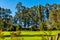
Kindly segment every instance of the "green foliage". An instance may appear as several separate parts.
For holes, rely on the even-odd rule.
[[[11,10],[6,8],[6,9],[0,7],[0,27],[1,29],[4,28],[2,29],[6,28],[11,30],[13,28],[14,30],[14,26],[18,26],[16,28],[16,30],[20,30],[20,28],[22,25],[22,21],[24,25],[23,26],[23,27],[27,28],[26,27],[28,28],[30,28],[28,27],[33,25],[37,27],[34,29],[40,28],[40,30],[49,30],[47,29],[53,30],[54,28],[59,29],[60,29],[60,24],[59,26],[60,22],[60,4],[57,4],[55,3],[51,5],[47,3],[45,6],[40,5],[40,4],[37,6],[33,6],[30,8],[23,6],[21,2],[18,2],[16,6],[17,11],[16,11],[14,16],[10,15],[11,14]],[[45,18],[45,14],[46,14],[46,18]],[[44,20],[46,19],[47,17],[47,20]],[[49,24],[50,21],[51,24]],[[20,23],[21,25],[19,25]],[[15,25],[16,24],[18,25]],[[38,25],[40,26],[37,26]],[[49,25],[50,25],[50,26],[49,27]],[[22,28],[21,27],[21,29],[22,29]]]
[[[41,23],[40,26],[40,30],[43,30],[43,23]]]

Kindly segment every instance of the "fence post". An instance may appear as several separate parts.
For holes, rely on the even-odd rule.
[[[49,40],[52,40],[52,36],[51,37],[50,35]]]
[[[56,36],[56,39],[54,40],[58,40],[60,35],[60,34],[59,32]]]

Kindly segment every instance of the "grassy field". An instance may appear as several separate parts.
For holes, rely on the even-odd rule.
[[[4,36],[4,38],[0,38],[0,40],[3,39],[1,40],[5,39],[3,40],[44,40],[41,38],[46,38],[44,39],[48,40],[49,35],[52,35],[53,39],[54,40],[55,40],[55,37],[57,33],[60,33],[60,31],[58,30],[54,31],[21,31],[21,35],[18,37],[14,37],[11,39],[10,34],[12,32],[4,31],[2,33]],[[58,39],[60,40],[60,38]],[[16,33],[16,32],[15,31],[15,33]]]

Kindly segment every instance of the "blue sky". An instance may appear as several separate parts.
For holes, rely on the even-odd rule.
[[[43,5],[47,4],[45,3],[54,4],[52,3],[60,4],[60,0],[0,0],[0,7],[4,8],[8,8],[11,9],[12,13],[12,15],[14,15],[16,11],[15,6],[16,8],[16,4],[19,2],[22,2],[22,5],[28,7],[29,7],[40,4]]]

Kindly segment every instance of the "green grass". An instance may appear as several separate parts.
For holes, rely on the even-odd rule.
[[[45,38],[50,37],[46,35],[50,35],[54,35],[53,38],[53,40],[55,39],[55,36],[57,33],[60,33],[60,31],[58,30],[54,31],[21,31],[21,37],[16,37],[16,39],[23,40],[21,39],[28,40],[41,40],[43,38],[42,35],[45,35],[44,37],[47,37]],[[6,36],[6,35],[10,35],[10,33],[12,32],[5,31],[1,32]],[[10,36],[8,37],[4,37],[4,40],[11,40],[11,37]],[[58,39],[60,40],[60,38]],[[15,39],[14,38],[14,40],[15,40]]]
[[[60,31],[58,30],[56,31],[21,31],[21,35],[31,35],[40,34],[44,34],[42,35],[47,34],[48,36],[50,32],[52,36],[53,35],[57,35],[55,34],[60,33]],[[4,35],[10,35],[11,32],[5,31],[1,33],[4,33]]]

